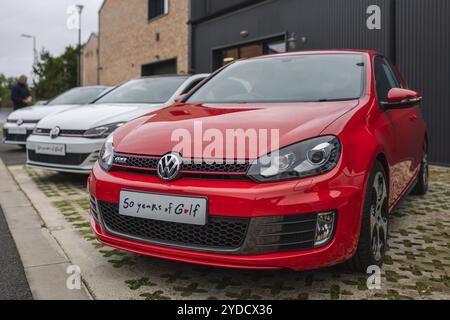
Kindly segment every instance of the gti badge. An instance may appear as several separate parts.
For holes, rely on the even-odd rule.
[[[50,137],[53,139],[57,138],[60,135],[61,131],[60,127],[54,127],[50,132]]]
[[[22,119],[18,119],[16,123],[17,123],[18,126],[21,126],[24,122],[24,120]]]
[[[125,165],[127,163],[128,159],[129,158],[123,157],[116,157],[115,156],[114,161],[116,164],[120,164]]]
[[[162,180],[167,182],[176,180],[179,176],[182,163],[181,157],[177,154],[168,154],[163,157],[160,160],[157,167],[157,171],[158,175]]]

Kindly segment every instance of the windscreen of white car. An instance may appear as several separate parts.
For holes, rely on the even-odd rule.
[[[105,87],[87,87],[85,88],[75,88],[68,91],[64,93],[50,101],[50,102],[46,104],[50,106],[55,105],[81,105],[88,104],[92,102],[108,89]]]
[[[364,91],[365,57],[361,54],[343,54],[319,54],[289,55],[274,57],[263,57],[251,60],[239,61],[230,65],[220,72],[190,96],[186,102],[194,104],[205,103],[247,103],[292,102],[315,102],[328,101],[351,100],[360,98]]]
[[[95,104],[104,104],[108,103],[112,104],[116,103],[123,104],[139,104],[143,103],[148,104],[159,104],[167,102],[175,93],[180,86],[187,80],[187,77],[154,77],[150,78],[132,80],[113,90],[96,101]]]

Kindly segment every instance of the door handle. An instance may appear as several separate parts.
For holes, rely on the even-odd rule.
[[[416,121],[418,118],[416,114],[411,115],[409,118],[411,121]]]

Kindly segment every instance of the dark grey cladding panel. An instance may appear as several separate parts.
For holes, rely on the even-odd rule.
[[[382,52],[394,60],[409,81],[410,87],[421,92],[424,96],[423,111],[429,127],[430,149],[431,162],[450,165],[450,28],[450,0],[445,0],[268,0],[212,19],[194,24],[192,31],[192,62],[195,72],[211,72],[213,58],[212,49],[285,32],[295,32],[297,36],[297,50],[340,48],[374,49]],[[366,12],[369,5],[378,5],[381,9],[381,30],[370,30],[365,26],[368,16]],[[249,33],[247,38],[243,39],[239,33],[246,29]],[[307,40],[303,45],[300,40],[304,35]],[[197,2],[201,4],[202,0],[193,0],[193,4]]]
[[[266,1],[214,19],[195,24],[193,30],[193,59],[195,70],[201,72],[210,71],[212,64],[212,54],[211,49],[231,44],[263,37],[274,34],[286,32],[295,32],[298,38],[297,45],[298,50],[334,48],[348,48],[371,49],[382,51],[387,55],[391,56],[391,38],[389,37],[391,25],[391,0],[277,0],[273,1]],[[368,16],[366,12],[368,7],[375,4],[380,6],[382,23],[381,30],[370,30],[365,26]],[[246,29],[249,33],[248,38],[243,39],[239,33]],[[301,44],[300,37],[306,37],[306,43]]]
[[[422,110],[428,123],[430,144],[430,157],[432,162],[450,165],[450,39],[450,0],[397,0],[397,60],[399,67],[408,79],[410,87],[422,93],[424,98]]]
[[[241,7],[260,2],[265,0],[191,0],[191,10],[190,15],[192,20],[202,19],[221,12],[224,12],[230,9],[237,9]]]

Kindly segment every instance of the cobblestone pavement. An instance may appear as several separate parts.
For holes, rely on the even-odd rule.
[[[431,184],[429,194],[424,197],[408,196],[392,215],[391,220],[389,248],[382,273],[381,290],[368,290],[366,283],[367,279],[363,274],[350,273],[340,266],[327,269],[306,272],[280,271],[254,271],[232,270],[191,265],[140,256],[105,247],[96,241],[89,227],[88,218],[89,203],[85,183],[87,179],[76,176],[50,173],[18,167],[10,167],[11,172],[38,209],[41,202],[47,201],[66,222],[70,231],[76,231],[78,240],[65,241],[64,235],[68,230],[60,230],[56,237],[75,265],[79,257],[89,256],[90,262],[82,266],[82,275],[92,294],[97,298],[144,299],[328,299],[450,299],[450,169],[438,167],[431,168]],[[85,246],[84,252],[75,254]]]

